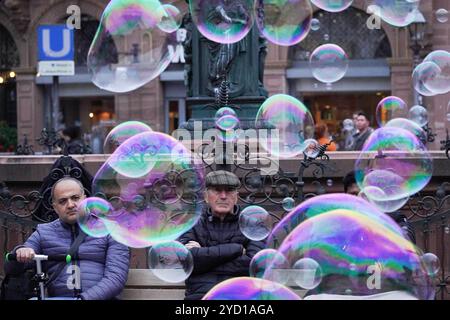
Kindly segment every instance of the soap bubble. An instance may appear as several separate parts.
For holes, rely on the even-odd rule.
[[[427,55],[423,62],[432,62],[436,64],[439,68],[438,73],[434,72],[424,84],[427,89],[432,92],[436,94],[444,94],[450,91],[450,53],[446,51],[442,50],[436,50]]]
[[[342,295],[349,294],[363,296],[395,291],[401,291],[406,292],[419,299],[433,299],[435,290],[430,277],[429,277],[421,260],[421,251],[405,238],[393,230],[399,228],[395,221],[389,220],[389,225],[385,225],[363,213],[352,210],[342,209],[337,209],[310,217],[300,224],[285,238],[278,251],[286,257],[290,266],[294,268],[300,259],[312,259],[316,263],[311,263],[313,268],[319,266],[321,272],[315,274],[321,281],[313,291],[317,294],[333,294]],[[374,286],[373,275],[377,271],[379,284]],[[310,281],[312,287],[316,281]]]
[[[158,23],[158,27],[163,31],[167,33],[172,33],[176,31],[180,28],[182,21],[183,15],[181,11],[175,6],[170,4],[165,4],[161,7],[163,7],[165,13],[162,18],[160,22]]]
[[[301,203],[293,210],[288,213],[279,223],[275,225],[267,240],[267,246],[271,248],[278,248],[284,240],[299,224],[312,217],[337,209],[345,209],[359,212],[377,221],[399,235],[403,235],[401,228],[397,225],[392,223],[392,219],[382,212],[376,207],[362,198],[347,194],[336,193],[338,194],[328,194],[316,196]]]
[[[387,122],[393,119],[398,118],[403,118],[407,116],[408,109],[406,104],[401,98],[394,96],[388,96],[380,101],[376,109],[376,116],[377,122],[380,127],[384,126]]]
[[[312,14],[312,7],[308,0],[263,0],[257,2],[255,9],[257,25],[261,33],[268,41],[281,46],[292,46],[302,41],[308,34],[311,26]]]
[[[365,143],[362,151],[355,164],[355,177],[358,185],[361,190],[369,186],[381,188],[387,196],[380,198],[371,197],[372,199],[384,201],[391,200],[399,200],[410,196],[420,191],[427,185],[431,178],[432,172],[432,160],[426,148],[418,138],[410,132],[404,129],[393,127],[384,127],[374,131]]]
[[[237,115],[233,108],[227,107],[222,107],[216,112],[215,117],[215,121],[216,121],[224,116],[232,116],[237,117]]]
[[[425,265],[427,271],[429,276],[435,277],[438,273],[440,269],[440,262],[438,257],[432,253],[426,253],[422,256],[422,260]]]
[[[295,206],[295,200],[291,197],[287,197],[282,200],[282,208],[286,211],[291,211]]]
[[[422,106],[418,105],[414,105],[416,106],[411,107],[409,111],[408,118],[412,121],[419,125],[421,127],[423,127],[427,125],[428,121],[428,113],[427,109]]]
[[[218,43],[229,44],[237,42],[244,38],[248,33],[252,27],[254,18],[253,14],[254,6],[254,1],[250,0],[235,0],[231,1],[219,0],[191,0],[189,3],[193,21],[202,35],[208,39]]]
[[[304,143],[306,146],[304,153],[307,157],[312,158],[316,158],[320,152],[320,144],[317,140],[313,139],[306,139]]]
[[[317,287],[320,283],[322,279],[322,272],[319,264],[314,260],[310,258],[301,258],[293,265],[293,269],[295,269],[294,277],[294,281],[302,288],[307,289],[313,289]]]
[[[119,242],[133,248],[143,248],[161,242],[173,241],[194,226],[200,217],[203,206],[204,176],[204,168],[191,152],[183,146],[181,142],[168,135],[157,132],[144,132],[125,141],[108,159],[95,175],[92,185],[93,195],[101,195],[110,200],[114,209],[113,213],[107,217],[107,227],[114,239]]]
[[[257,241],[265,239],[270,232],[271,228],[271,219],[269,214],[264,208],[257,206],[250,206],[243,209],[239,217],[239,226],[242,233],[249,239]]]
[[[290,289],[278,283],[263,279],[247,277],[235,277],[220,283],[213,287],[201,300],[302,300],[299,296]]]
[[[160,75],[170,64],[173,54],[169,51],[168,46],[177,44],[175,32],[170,34],[163,31],[158,27],[167,14],[164,8],[158,0],[112,0],[103,12],[99,27],[89,50],[87,60],[87,66],[92,75],[92,82],[101,89],[119,93],[132,91],[144,85]]]
[[[264,249],[255,254],[250,263],[250,268],[249,273],[251,277],[259,278],[263,278],[282,284],[286,284],[289,279],[288,266],[286,258],[275,250],[273,249]],[[266,273],[267,269],[271,265],[270,272]]]
[[[431,85],[427,84],[432,80],[437,78],[441,72],[441,70],[437,64],[431,61],[423,62],[416,67],[413,72],[413,85],[416,91],[420,94],[424,96],[433,96],[437,94],[427,88]]]
[[[149,267],[155,276],[164,281],[171,283],[177,283],[182,282],[188,278],[192,272],[194,264],[193,263],[193,257],[190,251],[182,244],[176,241],[173,241],[156,244],[150,248],[148,258]]]
[[[348,59],[347,55],[343,49],[337,45],[333,44],[325,44],[320,46],[314,50],[310,57],[310,67],[314,78],[324,83],[332,83],[338,81],[344,77],[347,71],[348,67]]]
[[[353,0],[342,0],[338,1],[334,0],[311,0],[312,3],[319,8],[329,12],[339,12],[343,11],[348,8],[352,4]]]
[[[256,117],[256,127],[265,126],[270,128],[268,136],[259,136],[260,145],[271,154],[277,156],[284,158],[289,158],[294,157],[302,153],[306,149],[305,140],[313,137],[314,131],[314,122],[311,113],[302,102],[291,96],[282,94],[278,94],[267,99],[260,108]]]
[[[404,27],[410,24],[415,21],[419,6],[420,1],[402,0],[372,0],[372,4],[374,8],[372,12],[380,17],[384,21],[396,27]]]
[[[316,31],[319,30],[321,25],[319,20],[315,18],[313,18],[311,22],[311,29],[312,31]]]
[[[112,208],[110,204],[105,200],[97,197],[89,197],[80,202],[78,206],[78,210],[77,221],[80,228],[85,233],[90,236],[95,237],[103,237],[109,234],[109,232],[105,224],[105,220],[108,215],[112,213]]]
[[[151,132],[152,130],[149,126],[144,123],[137,121],[128,121],[118,125],[111,130],[105,139],[104,145],[103,149],[105,154],[109,154],[114,152],[123,142],[132,137],[138,134],[145,132]]]
[[[447,10],[443,8],[439,8],[441,9],[436,10],[435,15],[438,22],[442,23],[446,23],[448,20],[448,10]]]

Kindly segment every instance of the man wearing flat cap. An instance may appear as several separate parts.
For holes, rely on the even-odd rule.
[[[186,300],[197,300],[202,298],[212,287],[221,282],[234,277],[249,276],[249,268],[250,262],[254,255],[265,247],[265,243],[261,241],[254,241],[246,238],[239,229],[239,219],[240,209],[237,203],[240,184],[239,178],[231,172],[219,170],[209,173],[206,177],[205,201],[208,205],[206,210],[195,226],[189,231],[183,235],[179,239],[192,253],[194,260],[194,268],[192,274],[186,281]]]

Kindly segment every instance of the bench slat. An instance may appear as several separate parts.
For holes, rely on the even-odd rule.
[[[185,286],[184,282],[178,283],[172,283],[166,282],[156,277],[150,269],[129,269],[128,279],[125,287],[174,287],[179,288]]]
[[[185,289],[129,289],[125,288],[120,296],[120,299],[125,300],[183,300],[185,296]]]

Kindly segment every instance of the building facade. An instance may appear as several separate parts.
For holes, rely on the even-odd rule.
[[[113,125],[129,120],[137,120],[145,122],[155,130],[170,133],[190,117],[185,101],[186,95],[183,59],[178,53],[170,66],[156,79],[135,91],[117,94],[97,88],[92,82],[86,66],[87,53],[98,26],[102,13],[108,2],[101,0],[0,0],[0,119],[10,127],[16,128],[19,142],[26,136],[39,152],[35,141],[44,127],[48,127],[50,120],[51,88],[52,78],[38,75],[37,70],[37,28],[41,25],[65,23],[68,16],[67,9],[71,4],[79,6],[82,14],[81,29],[75,31],[75,76],[60,77],[60,109],[57,116],[61,126],[80,126],[83,133],[107,132]],[[414,91],[412,85],[412,72],[415,64],[413,52],[410,48],[412,40],[407,28],[395,28],[383,22],[380,29],[368,29],[366,23],[370,15],[366,12],[369,1],[355,0],[349,10],[334,14],[318,10],[313,14],[321,23],[320,30],[310,32],[305,40],[292,47],[283,47],[269,44],[264,77],[266,87],[270,94],[285,93],[298,97],[309,107],[316,121],[326,122],[332,134],[338,134],[341,121],[351,117],[354,111],[363,110],[369,114],[375,127],[375,107],[384,96],[393,95],[403,98],[410,107],[414,102]],[[317,46],[328,42],[335,43],[343,47],[350,59],[350,65],[345,78],[331,86],[324,85],[314,79],[308,67],[308,56]],[[450,21],[443,23],[436,21],[435,11],[440,8],[450,9],[450,0],[428,0],[421,2],[420,9],[426,20],[426,35],[422,57],[431,51],[440,49],[450,51]],[[429,111],[429,125],[437,135],[436,142],[428,144],[430,149],[439,150],[439,141],[445,138],[445,130],[450,127],[447,117],[450,94],[424,98],[422,103]],[[187,9],[186,1],[176,1],[183,10]],[[142,39],[142,46],[148,40]]]

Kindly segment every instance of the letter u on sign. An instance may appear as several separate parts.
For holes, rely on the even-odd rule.
[[[74,31],[67,28],[66,25],[41,25],[38,30],[39,61],[56,61],[60,60],[69,61],[73,60],[74,56]]]
[[[50,57],[57,58],[61,58],[69,54],[71,49],[71,37],[70,30],[67,29],[62,31],[63,33],[63,46],[61,50],[56,51],[51,48],[50,34],[50,30],[46,29],[47,30],[43,30],[43,50],[46,55]]]

